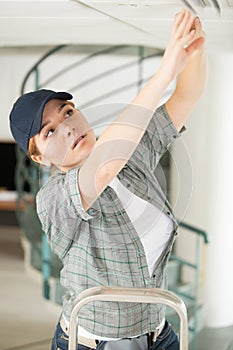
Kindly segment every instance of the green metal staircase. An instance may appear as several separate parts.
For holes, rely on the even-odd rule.
[[[176,254],[176,245],[173,254],[171,255],[168,270],[168,288],[183,299],[188,311],[189,329],[189,340],[193,345],[193,350],[197,349],[196,348],[195,340],[198,334],[204,326],[204,318],[205,308],[200,302],[199,294],[200,278],[200,273],[202,257],[202,250],[203,244],[208,244],[209,242],[208,237],[206,232],[198,228],[181,221],[179,224],[179,229],[182,233],[180,234],[192,235],[194,240],[194,258],[191,262],[190,259],[185,259]],[[182,277],[182,273],[185,268],[192,272],[193,276],[189,281],[185,283]],[[176,315],[171,314],[168,309],[168,318],[173,325],[180,326]]]
[[[135,68],[135,79],[128,81],[125,73],[125,80],[110,90],[102,92],[88,99],[81,99],[79,105],[80,109],[86,108],[110,99],[120,93],[134,88],[136,92],[150,76],[144,78],[143,66],[146,61],[161,55],[163,51],[149,48],[132,46],[120,46],[95,48],[68,46],[62,45],[51,49],[27,72],[22,84],[21,93],[42,88],[51,88],[55,90],[64,90],[82,95],[82,90],[101,80],[114,78],[119,71]],[[18,219],[23,232],[24,238],[28,243],[27,248],[28,264],[36,271],[43,276],[43,297],[61,305],[64,290],[59,283],[59,276],[62,264],[58,257],[51,252],[37,216],[35,208],[35,195],[48,176],[50,169],[37,166],[27,158],[17,146],[17,164],[15,178],[18,193],[17,210]],[[199,286],[201,255],[202,245],[208,243],[207,233],[181,221],[180,226],[186,233],[195,235],[196,239],[195,253],[196,257],[194,262],[187,261],[177,256],[174,249],[168,267],[168,273],[169,289],[181,297],[186,304],[189,312],[189,319],[190,341],[195,338],[201,327],[203,307],[199,305]],[[109,67],[104,67],[86,80],[80,81],[71,81],[70,86],[60,88],[58,81],[68,82],[70,75],[79,77],[78,70],[88,69],[87,65],[93,65],[96,59],[100,61],[102,56],[115,55],[119,57],[127,55],[127,62]],[[194,271],[194,279],[187,284],[182,283],[182,271],[187,266]],[[160,163],[169,183],[169,155],[165,154]],[[71,62],[64,67],[56,63],[65,52],[69,56]],[[85,52],[85,57],[76,58],[75,53]],[[174,316],[168,309],[168,317],[175,323]],[[49,61],[49,75],[45,74],[47,61]]]

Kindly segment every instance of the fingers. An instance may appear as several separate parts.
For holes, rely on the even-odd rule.
[[[200,37],[193,41],[190,45],[185,48],[185,50],[188,56],[192,54],[193,52],[197,50],[204,44],[205,40],[206,39],[202,36],[200,36]]]
[[[183,34],[182,36],[184,37],[188,35],[193,28],[192,28],[194,20],[193,16],[188,12],[188,13],[185,25],[184,26]]]
[[[180,42],[184,48],[188,46],[193,40],[194,42],[195,30],[196,29],[192,29],[192,30],[180,39]]]
[[[175,19],[173,27],[173,34],[176,39],[183,38],[187,36],[193,28],[194,26],[194,18],[189,11],[185,8],[182,11],[175,16]]]
[[[193,27],[194,27],[198,36],[205,36],[203,30],[201,20],[200,21],[199,17],[196,17],[194,21]]]
[[[173,27],[173,31],[176,31],[178,27],[182,21],[185,14],[186,9],[184,7],[183,10],[175,15],[175,18]]]

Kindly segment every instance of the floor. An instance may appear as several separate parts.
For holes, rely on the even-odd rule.
[[[0,225],[0,278],[1,282],[0,295],[0,308],[1,312],[0,325],[0,350],[50,350],[50,343],[60,312],[60,307],[45,300],[42,295],[41,281],[34,276],[25,271],[24,264],[24,256],[20,241],[20,229],[16,226]],[[189,350],[233,350],[233,326],[221,329],[205,329],[199,334],[197,347],[191,346]]]
[[[0,308],[1,312],[0,325],[0,350],[21,350],[25,349],[40,350],[46,350],[50,349],[50,340],[55,328],[60,312],[60,307],[52,304],[44,299],[41,294],[41,284],[40,280],[25,272],[22,248],[20,242],[20,234],[18,226],[0,226],[0,278],[1,282],[0,295]]]
[[[190,350],[233,350],[233,326],[230,326],[230,327],[214,329],[205,329],[200,333],[198,337],[196,346],[190,346]]]

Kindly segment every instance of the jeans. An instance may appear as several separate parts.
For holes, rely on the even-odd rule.
[[[113,350],[117,349],[122,350],[131,350],[129,349],[138,350],[179,350],[179,343],[178,338],[171,326],[166,321],[164,328],[151,347],[148,347],[147,342],[144,342],[144,337],[141,343],[139,339],[142,337],[128,339],[124,339],[117,341],[107,341],[109,342],[101,341],[97,346],[96,350]],[[68,342],[69,338],[62,330],[59,323],[58,323],[54,337],[52,341],[52,345],[51,350],[68,350]],[[90,350],[90,348],[83,345],[77,344],[77,350]]]
[[[162,332],[161,333],[157,338],[155,343],[154,343],[150,349],[153,350],[179,350],[179,342],[178,338],[176,334],[169,323],[166,321],[165,325]]]

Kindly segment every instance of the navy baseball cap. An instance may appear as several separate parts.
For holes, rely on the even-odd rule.
[[[44,89],[39,90],[27,93],[19,97],[14,104],[10,114],[10,128],[13,136],[16,142],[25,153],[28,153],[29,140],[40,131],[42,121],[42,117],[45,105],[49,101],[53,99],[71,100],[73,97],[72,95],[66,92],[57,92],[50,90]]]

